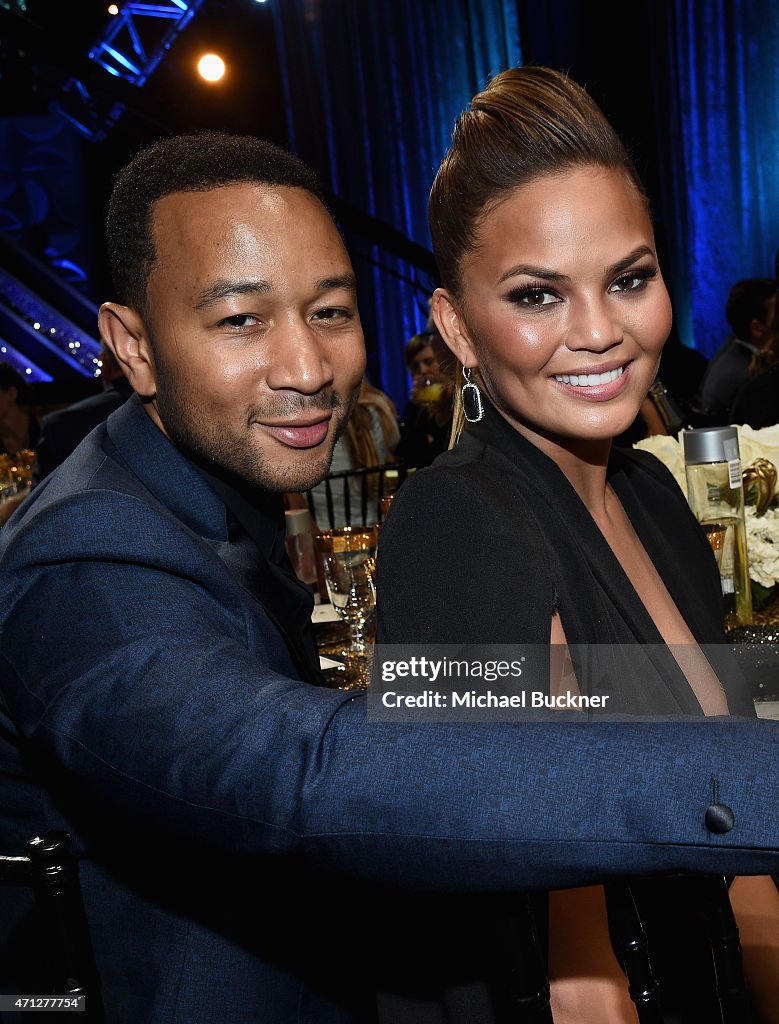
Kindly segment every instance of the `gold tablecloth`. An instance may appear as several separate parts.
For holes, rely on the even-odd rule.
[[[779,626],[779,593],[778,591],[760,611],[754,613],[753,619],[755,626]]]

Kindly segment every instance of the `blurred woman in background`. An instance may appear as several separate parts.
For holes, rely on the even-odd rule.
[[[391,398],[364,379],[357,400],[342,437],[336,442],[329,475],[382,466],[393,462],[400,435],[397,412]],[[350,525],[360,524],[362,517],[361,502],[363,481],[358,476],[345,482],[342,478],[319,484],[311,490],[317,528],[341,527],[347,524],[347,515],[344,485],[348,488]],[[366,474],[364,480],[367,491],[366,523],[379,522],[379,472]],[[291,507],[303,507],[303,499],[289,495],[288,500]],[[330,519],[327,497],[328,485],[330,490],[332,509],[332,523]]]

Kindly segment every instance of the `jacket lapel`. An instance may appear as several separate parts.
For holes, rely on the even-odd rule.
[[[322,685],[323,681],[311,623],[312,598],[310,593],[294,576],[291,569],[288,573],[281,567],[265,559],[249,536],[243,530],[237,539],[229,541],[208,541],[212,548],[247,594],[261,605],[282,636],[300,678],[315,685]]]
[[[133,396],[107,420],[108,437],[121,458],[152,495],[186,526],[205,540],[246,593],[261,606],[281,634],[300,678],[320,685],[322,681],[310,620],[311,596],[295,578],[290,566],[289,574],[264,556],[244,530],[238,530],[235,539],[228,539],[227,512],[224,502],[193,464],[172,443],[151,420],[138,396]]]

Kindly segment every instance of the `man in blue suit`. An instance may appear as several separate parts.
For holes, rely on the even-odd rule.
[[[778,731],[768,722],[603,726],[583,745],[579,725],[368,724],[364,697],[321,688],[309,627],[311,598],[295,581],[283,551],[282,491],[308,488],[325,474],[363,373],[364,355],[351,263],[309,171],[289,155],[259,141],[219,135],[164,140],[140,154],[118,178],[108,217],[109,244],[119,301],[101,307],[101,331],[136,393],[35,490],[2,532],[0,576],[0,823],[3,848],[19,850],[34,831],[61,827],[73,834],[108,1022],[210,1024],[370,1021],[383,969],[374,941],[397,890],[506,893],[660,870],[765,873],[779,866]],[[4,894],[0,919],[0,990],[24,991],[35,963],[28,902]]]

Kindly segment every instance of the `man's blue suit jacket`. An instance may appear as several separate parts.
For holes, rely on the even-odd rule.
[[[368,724],[364,698],[298,682],[283,641],[257,598],[245,586],[256,566],[234,575],[217,552],[227,539],[225,507],[202,476],[153,424],[135,398],[87,437],[71,458],[38,488],[0,534],[0,846],[9,853],[42,828],[65,828],[74,835],[109,1022],[201,1024],[327,1022],[370,1019],[370,990],[382,967],[373,942],[397,890],[503,892],[570,885],[626,874],[664,870],[777,871],[779,735],[769,722],[684,723],[649,726]],[[0,957],[3,991],[24,991],[29,905],[2,894]],[[736,818],[731,832],[714,836],[703,822],[714,779]]]

